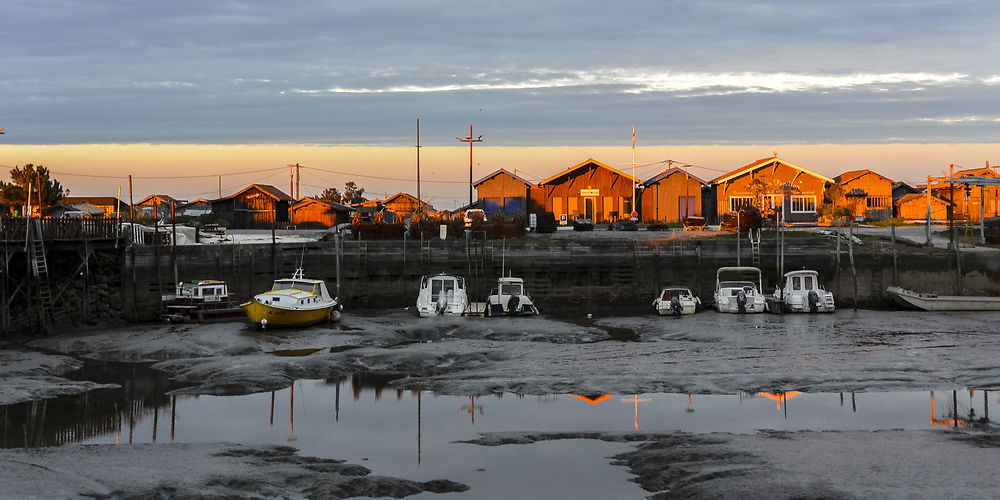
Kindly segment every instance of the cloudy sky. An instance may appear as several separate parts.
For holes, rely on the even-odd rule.
[[[455,136],[468,134],[468,124],[492,147],[579,147],[578,160],[552,166],[542,178],[587,158],[586,148],[621,145],[623,160],[630,152],[631,126],[637,126],[641,145],[761,146],[760,152],[737,162],[732,169],[766,155],[781,145],[856,144],[997,144],[1000,116],[1000,5],[993,1],[687,1],[520,1],[488,2],[398,1],[292,2],[16,0],[5,2],[0,24],[0,126],[8,130],[0,139],[0,164],[22,164],[21,148],[4,158],[4,146],[34,146],[35,163],[45,163],[48,144],[167,144],[204,145],[293,145],[413,147],[416,117],[421,119],[421,145],[455,148],[457,163],[464,154]],[[89,160],[78,165],[60,164],[58,169],[77,172],[95,165]],[[991,156],[958,159],[979,166]],[[509,165],[484,165],[484,173]],[[709,154],[687,162],[709,163]],[[365,168],[352,162],[340,168]]]

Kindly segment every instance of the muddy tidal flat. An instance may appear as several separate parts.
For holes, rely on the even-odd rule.
[[[707,311],[688,317],[626,316],[503,318],[418,318],[410,311],[347,312],[339,324],[294,330],[259,330],[241,322],[206,325],[145,325],[116,330],[80,332],[0,344],[0,480],[6,496],[52,498],[182,496],[484,498],[741,498],[754,495],[770,498],[989,498],[997,492],[993,473],[1000,465],[1000,441],[995,416],[1000,410],[1000,314],[847,310],[828,315],[725,315]]]

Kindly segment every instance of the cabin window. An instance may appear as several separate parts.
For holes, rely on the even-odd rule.
[[[521,295],[521,284],[502,284],[500,290],[500,295]]]
[[[273,297],[272,301],[274,302],[278,302],[280,301],[280,297]]]
[[[731,196],[730,199],[730,211],[738,211],[745,208],[750,208],[754,206],[754,197],[750,196]]]
[[[207,289],[203,289],[203,294],[206,296],[213,296],[216,294],[216,290],[213,288],[205,288]]]
[[[802,289],[801,277],[795,276],[793,277],[792,278],[792,289],[797,291]]]
[[[812,276],[808,276],[804,278],[805,290],[811,290],[814,288],[813,285],[813,278]]]
[[[816,196],[808,196],[794,195],[790,197],[791,205],[791,213],[815,213],[816,209]]]

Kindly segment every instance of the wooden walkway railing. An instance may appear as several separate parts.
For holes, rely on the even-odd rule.
[[[46,241],[65,240],[98,239],[115,239],[123,236],[119,227],[120,220],[115,218],[41,218],[42,239]],[[12,217],[0,217],[0,237],[5,241],[25,241],[30,220],[39,220],[35,218]]]

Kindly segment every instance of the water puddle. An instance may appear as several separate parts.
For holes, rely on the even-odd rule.
[[[302,380],[283,390],[244,396],[169,396],[164,393],[176,388],[163,375],[140,365],[88,365],[80,375],[94,381],[119,383],[122,389],[93,391],[85,395],[0,407],[0,447],[56,446],[67,443],[117,444],[178,442],[193,443],[216,442],[289,445],[299,448],[304,455],[341,459],[369,467],[374,473],[424,481],[443,477],[470,485],[478,498],[545,497],[643,497],[645,492],[632,482],[626,468],[610,465],[612,455],[631,449],[629,444],[573,439],[493,447],[456,442],[478,438],[479,433],[514,431],[542,431],[555,432],[598,431],[618,433],[663,431],[751,433],[761,429],[792,430],[854,430],[963,428],[990,423],[989,408],[997,393],[963,390],[873,393],[801,393],[795,391],[725,395],[646,394],[612,394],[524,396],[510,394],[475,397],[447,396],[388,388],[391,381],[405,375],[369,373],[338,380]]]

